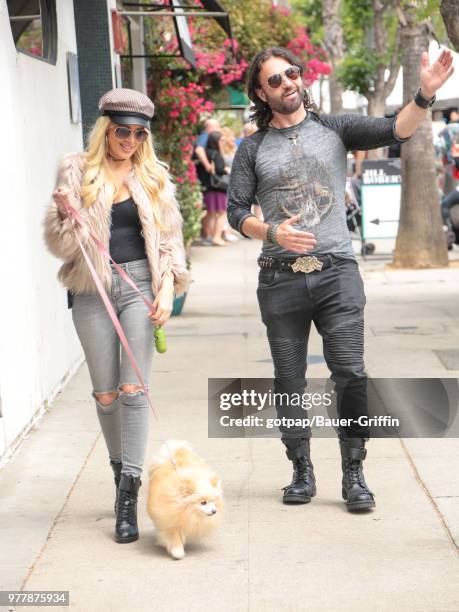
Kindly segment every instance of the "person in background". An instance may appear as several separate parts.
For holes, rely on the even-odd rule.
[[[226,192],[228,181],[224,179],[229,176],[229,168],[225,167],[225,162],[221,147],[222,133],[219,131],[209,133],[206,151],[206,155],[210,162],[210,171],[203,182],[204,194],[204,204],[207,212],[206,217],[207,238],[213,246],[227,246],[227,243],[223,240],[222,235],[223,230],[226,220],[227,198]],[[218,179],[220,179],[222,184],[218,187],[212,185],[212,175]]]
[[[221,131],[221,127],[219,121],[213,118],[207,118],[203,125],[204,129],[199,135],[196,141],[195,146],[194,154],[196,165],[197,174],[200,181],[202,183],[206,181],[206,175],[211,172],[211,163],[206,155],[206,151],[209,134],[212,132],[216,132]]]
[[[232,165],[237,148],[235,135],[233,130],[228,127],[222,127],[221,149],[227,174],[230,174]],[[238,240],[238,239],[231,229],[228,222],[226,221],[223,229],[222,238],[228,242],[233,242]]]
[[[459,132],[458,132],[452,142],[450,149],[452,162],[452,176],[454,180],[458,181],[455,188],[450,192],[444,195],[441,201],[441,208],[443,220],[447,224],[450,219],[450,208],[459,204]]]
[[[455,173],[455,166],[451,151],[452,146],[459,132],[459,114],[456,109],[450,112],[448,125],[441,131],[438,137],[438,150],[442,157],[443,165],[445,170],[444,183],[444,194],[447,194],[454,190],[458,182],[454,177]]]
[[[244,124],[242,131],[241,136],[236,142],[237,146],[239,146],[245,138],[247,138],[256,132],[258,128],[254,122],[250,121]],[[253,203],[251,211],[258,219],[263,220],[262,210],[257,198],[255,198],[255,202]]]
[[[241,135],[236,141],[236,145],[239,146],[243,140],[251,135],[257,131],[257,127],[254,122],[249,121],[244,124],[242,130]]]
[[[231,128],[227,127],[223,127],[221,131],[222,132],[221,145],[222,154],[225,162],[225,165],[230,172],[234,157],[237,149],[236,140],[234,132]]]
[[[208,181],[209,174],[212,170],[211,163],[207,157],[206,150],[209,134],[214,131],[217,132],[221,130],[220,124],[218,120],[211,117],[204,121],[203,130],[198,137],[195,144],[194,155],[194,159],[196,166],[197,175],[202,187],[203,191]],[[202,238],[201,245],[206,246],[211,245],[211,241],[206,238],[209,233],[209,229],[208,224],[210,220],[210,216],[207,213],[202,220],[201,236]]]

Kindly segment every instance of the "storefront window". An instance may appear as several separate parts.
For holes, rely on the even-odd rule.
[[[13,37],[17,50],[46,60],[54,64],[57,56],[57,33],[55,0],[7,0],[8,10]]]

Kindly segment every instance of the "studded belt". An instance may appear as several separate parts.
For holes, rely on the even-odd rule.
[[[333,262],[333,255],[315,256],[303,256],[294,258],[284,259],[264,255],[260,255],[257,261],[260,268],[265,269],[273,268],[281,271],[290,270],[294,272],[300,272],[309,273],[327,268],[331,266]]]

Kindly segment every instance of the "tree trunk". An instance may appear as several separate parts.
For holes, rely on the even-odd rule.
[[[336,75],[334,68],[329,77],[330,106],[330,114],[339,114],[343,112],[343,104],[342,102],[343,88],[341,84],[338,80]]]
[[[397,29],[397,38],[390,59],[389,65],[382,59],[378,63],[374,76],[374,82],[372,91],[367,92],[366,96],[368,100],[368,107],[367,111],[369,116],[378,117],[383,117],[385,114],[385,102],[387,98],[393,90],[400,67],[399,54],[399,29]],[[379,57],[384,58],[388,53],[388,36],[387,25],[385,20],[387,13],[395,10],[399,3],[398,0],[372,0],[373,18],[373,25],[372,29],[374,42],[374,50]],[[382,157],[382,149],[369,150],[368,159],[377,159]],[[386,69],[389,69],[389,74],[386,81]]]
[[[377,117],[384,117],[385,113],[385,96],[379,92],[374,92],[374,94],[367,94],[368,104],[368,109],[367,107],[368,116]],[[368,150],[367,159],[372,160],[380,159],[383,155],[382,156],[383,148],[376,149]]]
[[[367,111],[369,116],[376,117],[384,117],[385,111],[385,99],[384,95],[376,96],[368,95],[368,107]]]
[[[402,188],[400,218],[393,263],[395,267],[421,268],[442,267],[449,265],[446,242],[442,227],[442,222],[436,180],[431,115],[430,110],[426,118],[410,139],[402,147]],[[404,12],[406,20],[401,32],[403,53],[403,89],[404,105],[409,102],[419,85],[420,60],[422,52],[428,48],[427,28],[422,24],[416,23],[415,2],[411,2]]]
[[[332,72],[329,78],[331,114],[338,114],[342,112],[342,100],[343,88],[341,84],[337,79],[335,70],[344,56],[344,49],[343,34],[340,13],[340,9],[342,0],[322,0],[322,14],[324,29],[324,45],[329,57],[332,68]]]
[[[449,39],[457,52],[459,52],[459,5],[458,0],[441,0],[440,10],[446,29]]]

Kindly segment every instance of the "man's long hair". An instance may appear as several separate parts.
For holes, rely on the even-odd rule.
[[[263,63],[272,57],[279,57],[284,59],[292,65],[297,66],[300,70],[300,76],[303,77],[304,68],[301,61],[287,49],[280,47],[272,47],[263,50],[256,55],[250,65],[248,72],[248,96],[253,105],[250,109],[250,119],[255,122],[258,128],[262,129],[267,127],[273,116],[270,106],[257,96],[256,89],[260,89],[259,76]],[[303,103],[306,110],[316,110],[316,106],[313,102],[304,88],[304,96]]]

